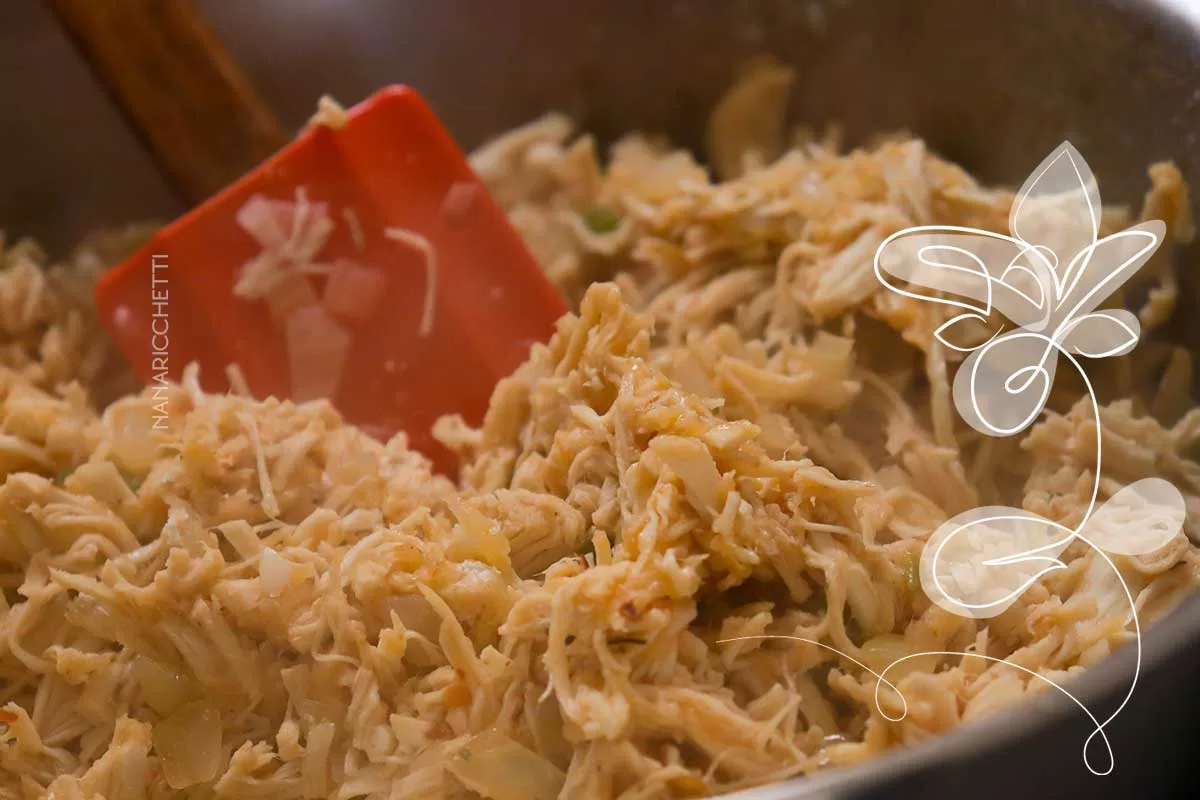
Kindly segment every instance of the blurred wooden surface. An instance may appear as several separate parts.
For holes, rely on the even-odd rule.
[[[288,141],[274,115],[247,80],[206,21],[189,0],[121,0],[117,2],[98,2],[94,0],[48,0],[48,4],[145,143],[176,189],[191,203],[201,202],[262,162]]]
[[[185,207],[48,11],[39,0],[0,0],[0,95],[5,101],[0,123],[0,228],[13,237],[32,235],[60,254],[94,227],[156,217],[172,217]]]

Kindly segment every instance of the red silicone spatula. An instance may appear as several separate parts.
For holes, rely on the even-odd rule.
[[[565,305],[429,107],[409,88],[392,86],[352,109],[343,127],[312,126],[253,171],[162,230],[137,254],[104,275],[95,292],[100,317],[123,353],[143,380],[179,379],[188,362],[199,363],[201,384],[210,391],[228,390],[226,366],[236,363],[255,397],[293,398],[310,350],[314,359],[329,357],[322,345],[343,337],[347,344],[329,400],[351,421],[385,435],[401,430],[443,470],[452,466],[451,456],[430,436],[430,426],[440,415],[458,413],[474,424],[481,419],[495,383],[521,363],[534,342],[547,340]],[[314,262],[366,265],[381,279],[370,282],[369,314],[340,316],[325,305],[282,318],[275,305],[233,291],[245,265],[264,248],[236,222],[240,209],[255,196],[293,202],[299,188],[314,206],[323,204],[336,227]],[[317,270],[304,274],[313,298],[326,298],[332,277]],[[414,243],[427,241],[434,262]],[[307,342],[297,362],[296,337]],[[385,233],[390,228],[408,232],[399,237]]]

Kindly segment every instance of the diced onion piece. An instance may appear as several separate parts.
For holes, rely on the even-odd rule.
[[[111,407],[108,415],[112,432],[112,456],[119,468],[133,474],[145,474],[157,460],[158,447],[163,438],[155,429],[155,410],[149,403],[129,403],[121,402]]]
[[[427,238],[407,229],[395,227],[389,227],[384,229],[384,235],[391,240],[405,244],[419,251],[425,259],[426,275],[426,288],[421,319],[418,331],[421,337],[427,337],[432,329],[434,318],[437,277],[437,262],[436,253],[431,243]]]
[[[252,301],[268,297],[284,277],[290,274],[282,267],[282,257],[264,249],[262,253],[246,262],[237,273],[232,293],[237,297]]]
[[[797,75],[793,69],[770,60],[760,59],[748,67],[745,73],[723,96],[710,116],[707,128],[707,146],[711,163],[719,177],[726,180],[742,175],[748,158],[764,166],[772,161],[782,152],[788,96]]]
[[[399,714],[391,714],[389,718],[390,726],[400,748],[415,751],[425,744],[431,725],[427,722],[416,717],[406,716]]]
[[[195,687],[190,679],[143,656],[138,656],[135,660],[133,670],[134,676],[139,686],[142,699],[153,709],[160,714],[167,715],[179,708],[192,698]]]
[[[328,773],[331,747],[337,727],[331,722],[322,722],[311,727],[307,735],[305,752],[301,770],[305,798],[324,798],[330,795],[330,777]]]
[[[69,603],[65,612],[66,621],[75,626],[101,639],[111,641],[118,641],[118,624],[111,614],[92,597],[81,594]]]
[[[285,334],[291,372],[293,399],[297,402],[331,397],[336,393],[351,343],[351,336],[331,319],[320,306],[307,306],[294,312],[287,318]]]
[[[405,629],[415,632],[432,641],[437,641],[441,625],[441,620],[427,600],[421,594],[405,594],[388,597],[388,607],[396,616]]]
[[[673,435],[659,435],[650,442],[650,449],[682,480],[688,500],[701,513],[713,513],[724,505],[720,492],[721,475],[708,448],[699,440]]]
[[[82,464],[70,474],[71,491],[80,494],[87,494],[97,499],[110,508],[119,508],[123,503],[137,498],[127,481],[112,461],[102,461]]]
[[[781,414],[770,412],[762,414],[758,422],[761,430],[760,441],[773,455],[777,453],[777,457],[786,457],[790,449],[798,450],[800,446],[797,442],[798,438],[788,419]]]
[[[667,371],[670,378],[680,385],[685,390],[704,398],[713,398],[720,397],[721,393],[709,376],[705,368],[698,358],[690,351],[685,350],[676,355]]]
[[[565,774],[545,758],[529,750],[497,730],[491,729],[472,738],[470,742],[449,760],[445,768],[468,789],[490,800],[556,800],[565,781]]]
[[[216,708],[203,700],[184,706],[154,726],[152,737],[154,748],[160,758],[165,780],[170,787],[177,790],[215,779],[221,759],[222,732],[220,713]]]
[[[299,309],[319,304],[318,295],[307,278],[300,271],[286,273],[265,295],[265,302],[274,321],[278,324],[286,320]]]
[[[470,181],[456,181],[446,193],[440,211],[441,216],[452,221],[459,220],[467,214],[479,191],[479,185]]]
[[[250,524],[244,520],[233,520],[220,524],[217,528],[242,559],[249,559],[263,551],[264,545]]]
[[[262,550],[259,561],[259,580],[263,591],[270,597],[277,597],[289,586],[290,580],[291,565],[289,561],[281,556],[273,548],[267,547]]]
[[[328,127],[334,129],[341,129],[347,124],[349,117],[344,107],[328,95],[323,95],[318,102],[317,110],[309,121],[315,125]]]
[[[491,520],[480,511],[472,506],[459,502],[451,504],[450,509],[456,520],[470,538],[485,538],[493,533],[493,525]]]
[[[507,537],[494,529],[492,522],[479,510],[464,503],[454,502],[450,507],[461,529],[449,543],[448,553],[452,552],[456,560],[475,559],[503,571],[512,570],[511,553],[511,543]]]
[[[255,194],[237,211],[236,220],[237,224],[257,241],[265,249],[282,248],[288,240],[293,211],[292,204],[286,201],[273,200],[260,194]]]
[[[297,760],[303,757],[305,751],[300,742],[300,729],[299,724],[294,718],[288,717],[283,720],[275,736],[276,744],[276,751],[285,762]]]
[[[334,226],[326,203],[311,203],[302,187],[296,189],[296,201],[275,200],[258,195],[253,196],[238,212],[237,221],[263,248],[262,252],[245,264],[239,272],[234,288],[234,295],[250,300],[269,298],[277,294],[293,297],[303,284],[294,283],[290,286],[279,286],[288,279],[296,279],[314,260],[317,254],[324,246]],[[277,321],[286,313],[286,309],[273,308]]]
[[[558,701],[554,697],[536,701],[534,713],[530,719],[533,737],[540,751],[547,754],[551,761],[562,768],[568,766],[575,748],[564,737],[564,722]]]
[[[301,720],[310,721],[314,724],[320,721],[340,721],[345,717],[346,707],[340,695],[341,687],[326,679],[326,673],[307,665],[298,665],[280,670],[280,678],[292,704]]]
[[[382,271],[343,261],[336,263],[331,271],[322,299],[322,303],[326,311],[332,315],[355,321],[366,321],[372,318],[380,307],[386,284],[386,278]]]

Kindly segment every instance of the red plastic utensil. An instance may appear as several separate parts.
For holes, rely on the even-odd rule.
[[[330,400],[350,421],[385,435],[404,429],[413,446],[428,454],[443,471],[453,467],[452,455],[432,439],[429,426],[442,414],[458,413],[475,425],[482,419],[494,384],[526,359],[532,343],[547,340],[566,305],[469,167],[463,154],[419,95],[405,86],[384,89],[350,111],[345,127],[313,126],[248,175],[165,228],[129,260],[104,274],[95,291],[101,320],[138,375],[147,382],[180,378],[187,363],[198,362],[202,387],[210,391],[228,391],[226,366],[236,362],[255,397],[291,397],[292,385],[284,331],[269,314],[265,302],[236,297],[233,290],[239,271],[262,247],[234,221],[239,210],[255,194],[291,201],[302,186],[313,203],[325,202],[338,225],[319,256],[324,264],[342,258],[383,269],[387,277],[380,314],[349,327],[352,339],[338,388]],[[427,282],[427,265],[419,251],[385,237],[385,227],[402,227],[428,239],[437,257],[433,323],[426,336],[419,331]],[[346,207],[362,222],[363,248],[340,217]]]

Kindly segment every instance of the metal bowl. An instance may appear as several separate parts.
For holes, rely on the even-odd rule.
[[[466,148],[548,109],[568,110],[584,127],[610,139],[631,128],[661,132],[698,149],[705,117],[744,59],[767,52],[795,65],[800,75],[792,111],[796,121],[840,123],[852,142],[882,131],[907,129],[988,181],[1016,183],[1062,140],[1070,139],[1094,167],[1106,200],[1136,203],[1148,185],[1144,168],[1155,159],[1174,158],[1193,186],[1200,186],[1200,5],[1194,0],[676,0],[531,0],[509,5],[485,0],[361,0],[262,0],[254,4],[196,0],[285,121],[299,127],[324,91],[352,103],[387,82],[405,82],[422,91]],[[1190,752],[1200,730],[1200,693],[1191,684],[1200,671],[1200,599],[1193,599],[1146,634],[1138,691],[1108,730],[1116,763],[1112,775],[1097,778],[1084,767],[1081,752],[1092,724],[1068,699],[1050,691],[1016,709],[859,767],[786,782],[740,795],[748,800],[884,798],[1160,797],[1186,793],[1197,782]],[[31,187],[56,204],[32,214],[18,193],[0,193],[0,219],[49,237],[60,249],[88,226],[152,214],[173,214],[179,207],[87,77],[28,0],[19,0],[0,14],[46,36],[46,48],[26,52],[15,76],[13,49],[0,48],[0,88],[18,99],[14,123],[0,130],[0,167],[10,186]],[[1129,647],[1084,675],[1070,687],[1101,720],[1119,705],[1134,673],[1134,652]],[[47,69],[69,88],[86,114],[27,85]],[[1200,342],[1200,319],[1195,306],[1177,312],[1174,336],[1186,343]],[[1194,268],[1182,270],[1187,297],[1200,297]],[[1198,253],[1179,254],[1189,268]],[[61,127],[41,135],[56,118]]]

